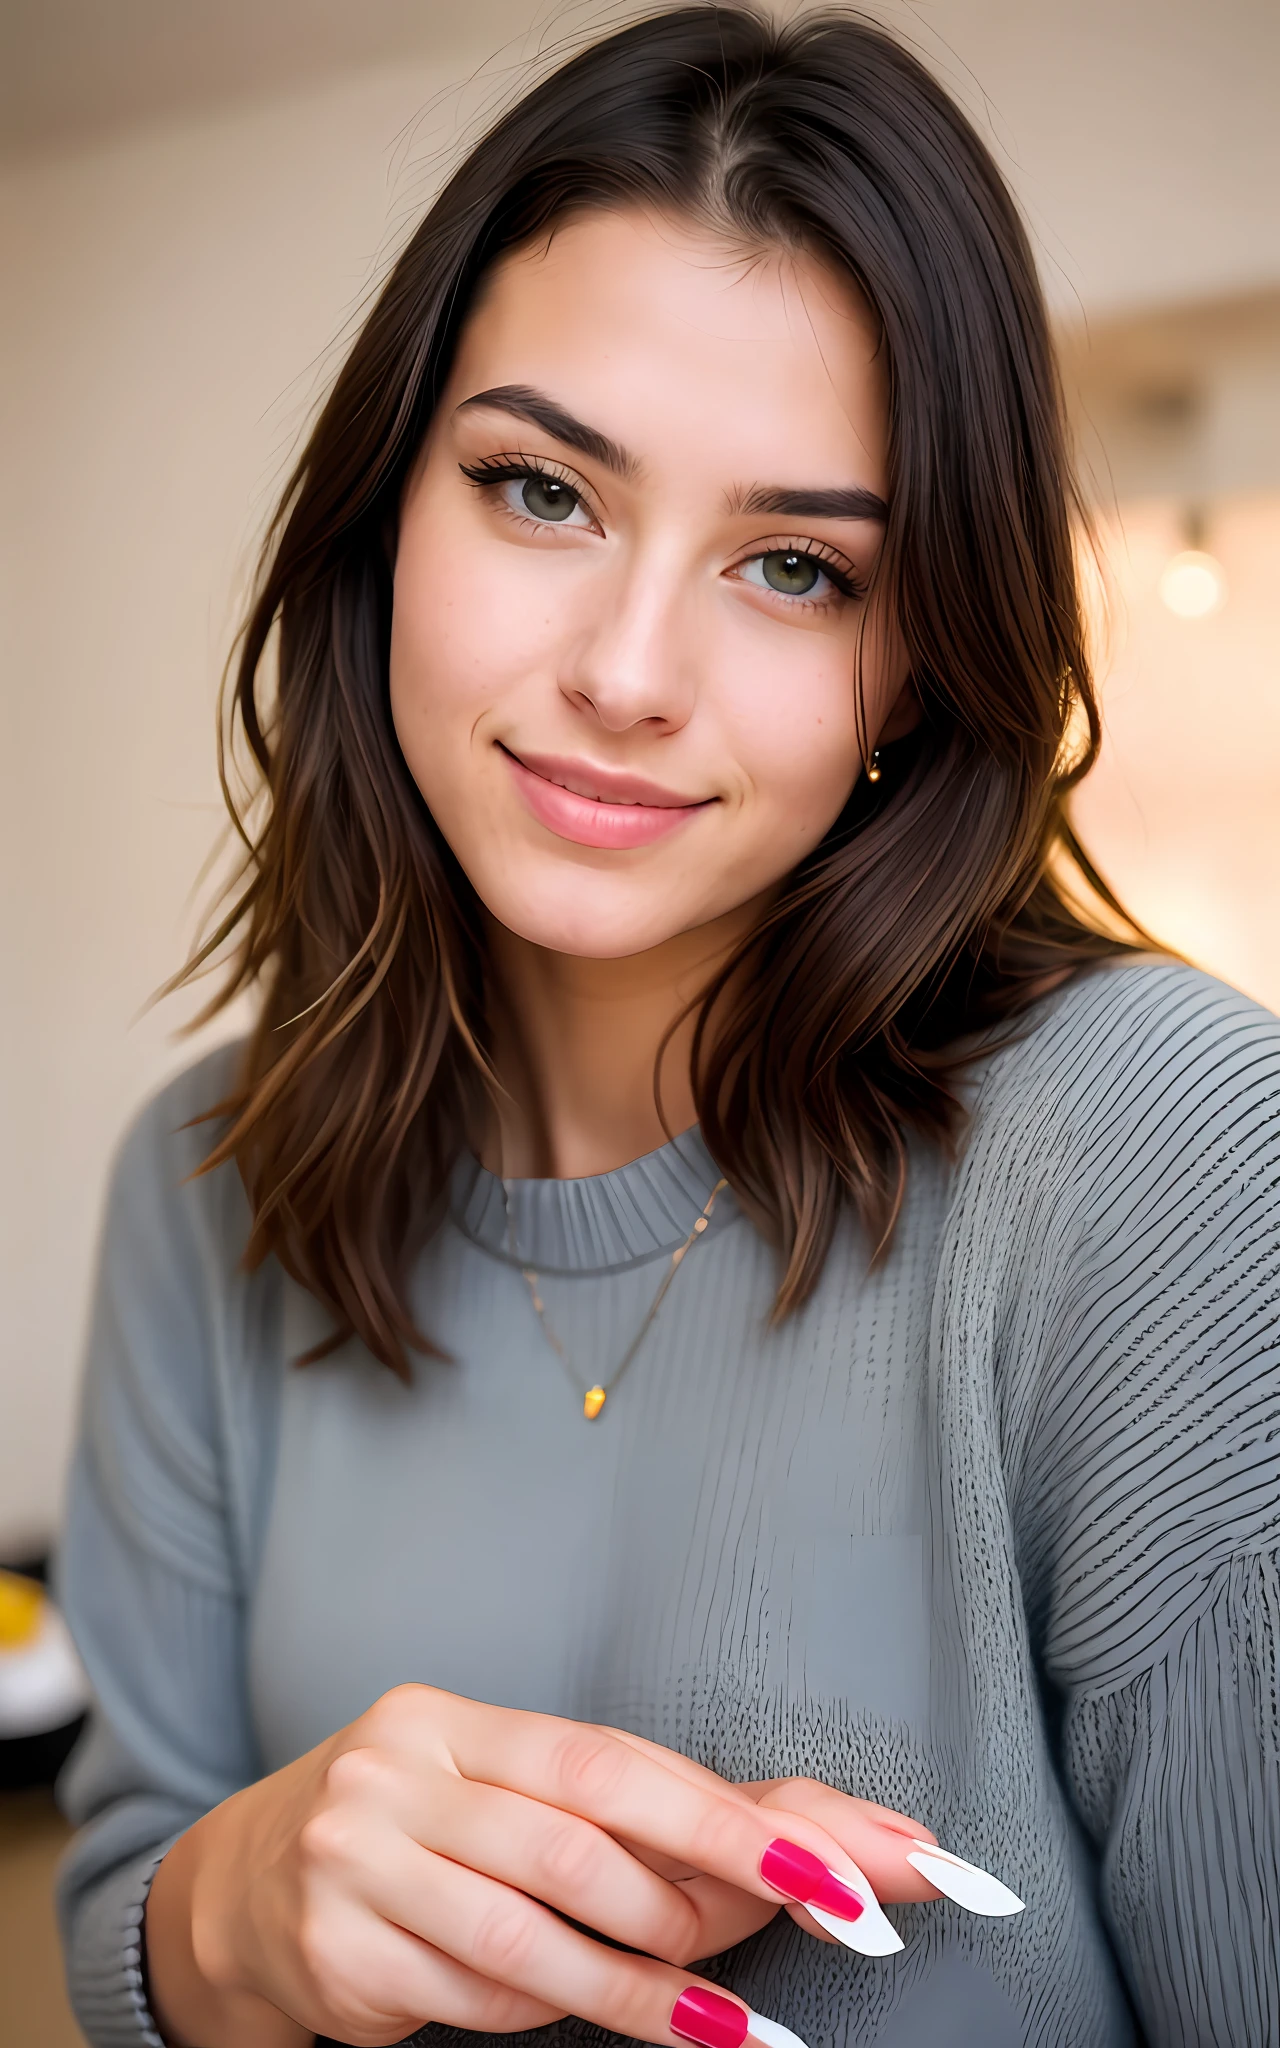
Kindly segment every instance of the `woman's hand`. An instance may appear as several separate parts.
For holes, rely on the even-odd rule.
[[[856,1946],[884,1951],[875,1929],[887,1927],[859,1864],[881,1874],[888,1898],[931,1897],[934,1890],[902,1860],[903,1818],[814,1786],[735,1787],[673,1753],[608,1729],[479,1704],[425,1687],[403,1686],[300,1760],[237,1794],[199,1821],[168,1853],[154,1879],[145,1920],[150,1996],[161,2029],[176,2048],[294,2048],[319,2032],[367,2048],[398,2041],[427,2019],[492,2033],[539,2026],[570,2012],[628,2037],[667,2045],[688,2038],[727,2048],[760,2030],[746,2006],[691,1976],[689,1962],[721,1951],[762,1926],[786,1903],[816,1932],[797,1898],[823,1909],[823,1925]],[[570,1920],[626,1946],[621,1950],[592,1939]]]
[[[797,1830],[786,1816],[800,1816],[824,1829],[855,1860],[863,1887],[878,1900],[897,1902],[922,1901],[943,1896],[984,1917],[1006,1917],[1024,1910],[1024,1902],[993,1874],[941,1847],[930,1830],[910,1816],[803,1777],[728,1786],[695,1762],[621,1731],[613,1731],[621,1740],[646,1751],[689,1779],[706,1781],[777,1814],[776,1825],[794,1839]],[[887,1953],[902,1945],[885,1920],[859,1919],[851,1932],[821,1906],[821,1893],[811,1898],[809,1911],[797,1903],[786,1908],[797,1923],[824,1938],[830,1934],[867,1954]],[[648,1858],[670,1878],[689,1874],[658,1859]]]
[[[937,1847],[936,1836],[924,1824],[891,1808],[844,1793],[811,1779],[796,1778],[729,1784],[692,1760],[626,1732],[614,1730],[618,1739],[646,1753],[683,1777],[777,1814],[775,1825],[784,1839],[799,1837],[785,1816],[798,1816],[817,1825],[844,1850],[876,1901],[903,1903],[939,1898],[943,1889],[956,1897],[956,1887],[949,1878],[945,1888],[934,1884],[907,1859],[930,1846],[951,1866],[961,1868],[992,1888],[987,1899],[972,1909],[990,1913],[1010,1910],[999,1894],[1012,1898],[996,1880]],[[654,1856],[635,1843],[627,1845],[664,1876],[683,1882],[697,1874],[669,1859]],[[800,1903],[788,1903],[787,1910],[797,1923],[822,1939],[833,1939]],[[888,1952],[888,1944],[844,1937],[846,1943],[868,1953]]]

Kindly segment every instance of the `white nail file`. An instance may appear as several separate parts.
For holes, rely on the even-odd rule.
[[[1024,1910],[1025,1903],[1000,1881],[979,1867],[936,1846],[919,1842],[905,1860],[941,1892],[966,1909],[984,1916],[1007,1916]]]

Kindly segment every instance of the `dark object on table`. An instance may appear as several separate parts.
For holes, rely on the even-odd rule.
[[[48,1560],[39,1556],[0,1570],[0,1792],[52,1784],[83,1726],[87,1689],[84,1676],[61,1615],[45,1589]]]

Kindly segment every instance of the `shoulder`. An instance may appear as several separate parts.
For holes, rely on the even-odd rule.
[[[1107,1102],[1147,1096],[1193,1095],[1213,1090],[1221,1077],[1262,1078],[1280,1061],[1280,1018],[1230,986],[1183,962],[1141,956],[1105,963],[1078,976],[1031,1011],[1007,1044],[991,1056],[982,1094],[992,1105],[1030,1093],[1055,1098],[1073,1109],[1099,1100],[1099,1082],[1105,1084]]]
[[[225,1349],[219,1333],[245,1320],[246,1291],[261,1290],[261,1277],[244,1272],[244,1256],[251,1222],[247,1197],[233,1161],[206,1173],[201,1170],[223,1127],[214,1114],[230,1087],[239,1047],[225,1045],[178,1074],[139,1109],[120,1142],[108,1182],[102,1223],[97,1285],[88,1354],[88,1390],[111,1383],[129,1388],[142,1405],[167,1405],[186,1389],[204,1388],[207,1401],[213,1360]]]
[[[178,1072],[143,1101],[130,1120],[118,1149],[118,1163],[123,1170],[141,1171],[144,1163],[184,1176],[198,1169],[218,1134],[217,1112],[231,1089],[243,1046],[241,1040],[219,1045]]]
[[[1280,1140],[1280,1018],[1227,985],[1183,963],[1145,956],[1088,971],[1043,1002],[975,1069],[968,1153],[979,1166],[1000,1158],[1002,1180],[1013,1199],[1069,1172],[1076,1197],[1103,1181],[1113,1202],[1127,1189],[1137,1198],[1179,1175],[1188,1194],[1201,1166],[1239,1176],[1276,1158]]]
[[[1073,1682],[1109,1683],[1146,1666],[1197,1609],[1216,1571],[1274,1544],[1280,1529],[1280,1345],[1280,1024],[1269,1012],[1214,979],[1180,964],[1140,959],[1091,974],[1047,1003],[977,1077],[977,1100],[953,1218],[955,1325],[989,1345],[1004,1466],[1026,1593],[1048,1669]]]
[[[203,1174],[201,1170],[224,1127],[217,1113],[231,1087],[241,1047],[238,1042],[220,1046],[174,1076],[138,1108],[118,1145],[110,1177],[106,1220],[109,1235],[114,1218],[148,1220],[166,1236],[194,1233],[199,1236],[248,1228],[247,1204],[233,1164]]]

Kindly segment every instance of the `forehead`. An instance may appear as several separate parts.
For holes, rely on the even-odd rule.
[[[446,403],[455,405],[472,392],[510,382],[536,386],[658,467],[678,453],[685,468],[702,461],[726,467],[735,481],[748,474],[782,482],[802,470],[805,483],[883,483],[887,380],[875,320],[854,285],[814,259],[777,250],[748,254],[687,224],[637,211],[580,215],[496,265],[463,332]]]

